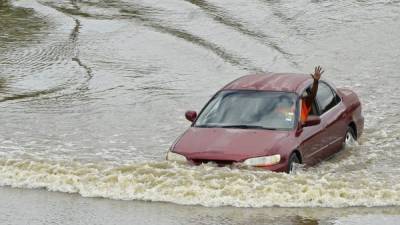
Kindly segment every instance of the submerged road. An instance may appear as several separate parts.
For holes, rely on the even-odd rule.
[[[373,224],[384,219],[389,225],[400,222],[400,103],[399,99],[400,69],[400,1],[271,1],[263,0],[235,1],[173,0],[87,1],[23,0],[0,2],[0,183],[0,213],[0,220],[12,224],[25,223],[18,211],[24,204],[34,205],[34,209],[27,207],[34,225],[50,220],[65,224],[64,219],[87,221],[105,212],[101,208],[113,208],[103,215],[121,216],[120,224],[145,215],[136,224],[145,224],[160,219],[165,224],[184,224],[195,222],[207,224],[262,224],[266,221],[279,224]],[[165,154],[171,144],[189,125],[183,115],[188,108],[199,111],[213,93],[226,83],[242,75],[261,71],[310,73],[315,65],[322,65],[326,70],[324,77],[339,87],[349,87],[357,92],[362,102],[365,119],[365,131],[357,146],[344,150],[331,159],[312,168],[298,171],[295,175],[278,174],[263,171],[234,168],[220,168],[209,165],[194,167],[165,162]],[[44,203],[51,204],[60,214],[47,213]],[[80,210],[80,217],[71,217],[63,211]],[[80,194],[74,195],[26,189],[37,189]],[[99,224],[111,224],[106,220],[94,220]],[[289,210],[275,207],[296,207]],[[101,197],[106,199],[87,198],[83,197]],[[92,209],[84,211],[87,204]],[[109,199],[136,201],[114,201]]]

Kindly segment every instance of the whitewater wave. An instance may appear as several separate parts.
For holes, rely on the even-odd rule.
[[[95,164],[91,163],[85,164],[74,162],[55,162],[3,159],[0,163],[0,185],[22,188],[44,188],[51,191],[78,193],[84,197],[100,197],[123,200],[137,200],[171,202],[179,204],[200,205],[211,207],[224,206],[249,207],[336,207],[359,206],[400,206],[400,185],[388,185],[383,181],[371,179],[367,172],[359,172],[343,175],[332,173],[320,174],[308,171],[300,171],[293,175],[284,174],[246,168],[226,167],[219,167],[209,164],[195,167],[182,164],[167,162],[151,162],[128,165]]]

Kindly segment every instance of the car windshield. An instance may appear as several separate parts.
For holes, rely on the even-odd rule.
[[[295,122],[296,94],[288,92],[249,91],[237,91],[226,90],[224,91],[220,91],[207,105],[199,116],[194,126],[199,127],[217,127],[251,129],[293,129]]]

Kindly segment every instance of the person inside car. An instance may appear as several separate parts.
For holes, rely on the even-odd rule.
[[[312,103],[313,103],[315,99],[317,94],[319,81],[321,76],[324,72],[320,66],[316,66],[318,67],[315,67],[314,74],[310,74],[311,76],[314,80],[311,90],[310,94],[302,97],[301,102],[301,108],[300,121],[304,123],[307,120],[308,116],[309,115],[312,108]]]
[[[294,100],[287,96],[283,95],[279,97],[274,110],[277,115],[279,115],[277,120],[282,122],[287,125],[290,125],[294,120],[295,111],[295,107]]]

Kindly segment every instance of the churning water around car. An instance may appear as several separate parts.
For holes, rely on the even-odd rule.
[[[0,7],[0,185],[15,188],[41,188],[58,192],[77,193],[84,197],[100,197],[113,199],[170,202],[185,205],[253,207],[340,207],[359,206],[345,212],[325,209],[322,214],[316,213],[310,216],[317,218],[345,215],[350,216],[339,220],[339,224],[357,222],[367,223],[382,218],[372,216],[362,220],[359,215],[384,214],[383,218],[394,223],[400,220],[400,103],[399,99],[400,67],[400,1],[282,1],[254,0],[239,1],[186,0],[73,1],[39,0],[2,1]],[[341,152],[329,160],[309,169],[300,168],[292,175],[238,167],[217,167],[213,165],[191,166],[164,161],[165,154],[171,144],[190,124],[183,117],[185,110],[191,109],[199,111],[213,93],[226,83],[240,76],[260,71],[289,72],[311,72],[316,63],[322,65],[327,72],[322,76],[339,87],[349,87],[357,92],[362,102],[365,119],[365,132],[356,145]],[[243,220],[236,216],[239,209],[192,208],[211,217],[196,215],[205,223],[227,224],[234,223],[261,223],[265,211],[239,211],[255,218]],[[300,217],[293,220],[295,224],[316,224],[302,218],[303,213],[264,208],[270,217],[283,217],[297,213]],[[169,225],[179,220],[179,212],[189,215],[180,205],[168,207]],[[12,199],[21,205],[41,191],[37,190]],[[144,206],[134,201],[133,207],[166,209],[160,202]],[[53,205],[74,201],[65,196],[49,195],[55,198]],[[0,199],[8,199],[13,189],[0,189]],[[12,217],[4,217],[10,224],[17,220]],[[16,211],[8,211],[11,216]]]

